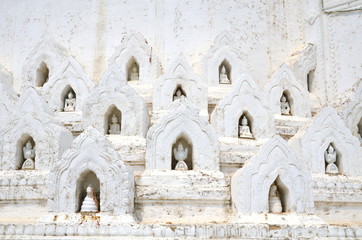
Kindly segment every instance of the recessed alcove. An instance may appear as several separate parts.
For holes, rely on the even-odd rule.
[[[290,113],[288,114],[282,114],[285,115],[294,115],[294,105],[293,98],[291,96],[290,92],[288,90],[284,90],[280,99],[280,102],[282,102],[283,95],[286,99],[286,102],[289,103]]]
[[[126,68],[126,76],[128,81],[134,81],[139,79],[140,67],[138,62],[135,57],[132,56],[127,63]],[[133,70],[134,66],[136,71],[137,69],[138,77],[139,78],[135,79],[133,78],[132,75]]]
[[[221,83],[220,80],[220,75],[222,71],[222,68],[225,67],[227,77],[230,81],[230,84],[232,80],[231,77],[231,73],[232,69],[231,65],[227,59],[224,59],[221,64],[220,63],[218,74],[219,72],[219,82],[220,84],[224,84],[226,83]]]
[[[358,133],[362,139],[362,116],[358,124]]]
[[[73,95],[73,99],[76,99],[76,93],[70,85],[67,85],[63,90],[60,97],[59,111],[64,111],[65,103],[65,101],[68,97],[68,95],[71,91]]]
[[[16,149],[16,163],[15,167],[17,171],[18,170],[22,169],[22,166],[25,160],[26,160],[24,157],[23,149],[29,140],[32,145],[33,149],[35,150],[35,143],[32,137],[28,134],[24,134],[18,141]],[[34,162],[36,159],[36,155],[34,159],[33,158]]]
[[[181,85],[177,85],[177,86],[174,91],[173,96],[173,101],[181,97],[182,96],[187,97],[187,96]]]
[[[238,124],[238,137],[241,138],[253,138],[253,121],[254,121],[252,117],[248,111],[243,111],[243,112],[239,119]],[[251,136],[242,136],[240,132],[242,127],[242,121],[245,116],[247,120],[247,125],[249,128]]]
[[[338,170],[338,174],[343,172],[342,169],[343,167],[341,161],[341,153],[334,142],[330,142],[325,149],[325,153],[323,157],[325,166],[325,170],[327,167],[328,163],[326,161],[326,152],[327,152],[330,145],[333,147],[336,157],[336,161],[333,163],[337,166]],[[330,174],[328,173],[326,172],[326,174]]]
[[[312,70],[307,74],[307,86],[308,92],[312,93],[314,92],[314,88],[313,86],[314,84],[315,72],[316,71]]]
[[[75,208],[76,212],[80,212],[82,204],[83,201],[87,194],[86,189],[89,185],[93,188],[95,194],[98,202],[99,203],[98,210],[101,211],[100,206],[100,182],[95,173],[91,171],[86,171],[82,173],[78,179],[76,189],[76,197],[77,201],[75,201],[76,205]]]
[[[46,64],[47,63],[42,62],[41,63],[36,71],[36,87],[43,87],[44,84],[48,81],[49,77],[49,70]]]
[[[177,139],[172,145],[171,153],[172,157],[171,168],[173,170],[175,170],[176,165],[178,161],[176,160],[174,151],[178,149],[179,144],[181,143],[185,150],[187,148],[188,150],[187,157],[184,161],[187,165],[188,166],[188,170],[193,170],[193,149],[192,142],[184,135],[180,135]]]
[[[107,111],[105,112],[104,117],[104,134],[110,134],[109,130],[112,123],[112,116],[114,115],[118,118],[118,122],[120,125],[120,132],[122,129],[122,114],[120,110],[114,105],[110,105],[112,106],[109,106]]]
[[[282,209],[282,213],[290,212],[290,201],[289,190],[287,186],[282,182],[279,176],[278,176],[274,182],[273,182],[277,188],[277,189],[281,203]],[[268,197],[270,197],[270,188],[269,189],[269,193]],[[270,206],[268,206],[268,209],[270,209]],[[270,187],[271,187],[273,185],[272,183]],[[268,201],[268,205],[269,203],[271,201]]]

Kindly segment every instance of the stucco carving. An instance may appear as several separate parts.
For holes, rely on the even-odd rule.
[[[231,67],[230,75],[230,79],[231,83],[238,78],[240,73],[245,70],[245,64],[242,59],[236,46],[235,41],[232,36],[229,32],[221,32],[215,39],[210,49],[207,53],[203,58],[205,75],[207,77],[209,85],[219,85],[219,68],[225,59]]]
[[[231,191],[234,210],[236,214],[269,213],[268,200],[270,186],[274,183],[277,177],[285,189],[285,197],[288,204],[288,211],[296,213],[311,213],[313,210],[312,179],[310,174],[303,163],[297,159],[294,153],[283,139],[279,136],[275,136],[263,145],[258,154],[258,155],[247,161],[244,166],[233,175],[231,182]]]
[[[353,136],[350,130],[345,125],[343,121],[337,113],[332,107],[328,106],[322,110],[319,114],[315,116],[311,122],[300,129],[294,137],[289,140],[291,145],[298,154],[298,158],[302,161],[306,162],[312,172],[321,174],[325,174],[325,161],[324,154],[331,142],[337,153],[337,165],[340,173],[350,175],[356,175],[361,173],[360,167],[362,163],[361,157],[359,142],[357,138]]]
[[[115,62],[119,66],[122,73],[127,80],[128,72],[135,60],[139,67],[139,83],[152,83],[153,79],[157,77],[158,63],[157,56],[153,53],[152,48],[148,43],[144,36],[140,33],[135,33],[133,32],[122,36],[121,42],[119,46],[117,46],[113,55],[109,61],[109,65],[111,65]]]
[[[48,206],[50,212],[61,213],[74,213],[79,211],[76,206],[79,201],[76,196],[77,184],[84,173],[93,172],[99,180],[100,184],[100,211],[105,213],[121,215],[129,214],[133,214],[134,202],[134,178],[133,173],[127,165],[122,161],[120,157],[103,135],[99,133],[96,129],[89,127],[79,136],[74,141],[71,148],[63,154],[62,158],[53,170],[49,178],[49,195]]]
[[[316,68],[317,61],[316,52],[316,47],[312,44],[306,44],[297,49],[286,61],[289,66],[292,70],[295,75],[296,78],[303,87],[308,90],[307,85],[307,77],[308,73]]]
[[[65,60],[68,55],[68,51],[62,46],[46,34],[44,34],[41,39],[29,53],[23,65],[22,74],[22,87],[23,91],[26,87],[32,86],[34,87],[38,86],[37,79],[37,69],[44,63],[47,67],[49,71],[49,77],[51,77],[55,72],[60,64]]]
[[[280,114],[280,99],[284,92],[285,93],[289,94],[288,99],[290,105],[291,103],[291,113],[293,116],[306,117],[311,117],[311,109],[309,95],[308,91],[297,81],[295,75],[291,70],[286,64],[282,64],[282,65],[278,70],[273,76],[271,81],[264,87],[264,92],[266,99],[271,108],[271,111],[275,114]]]
[[[218,138],[213,128],[205,118],[201,117],[195,105],[189,102],[187,98],[182,98],[175,101],[171,106],[168,114],[159,119],[157,123],[150,128],[147,134],[146,168],[147,169],[171,169],[171,156],[172,146],[180,135],[186,138],[192,146],[193,156],[193,170],[219,170],[218,153],[219,153]]]
[[[232,89],[225,98],[219,101],[211,117],[211,122],[218,132],[219,136],[232,137],[238,137],[238,131],[239,119],[242,114],[248,112],[251,123],[251,132],[255,138],[266,138],[272,136],[275,130],[273,114],[263,102],[263,100],[258,93],[258,89],[252,78],[248,74],[244,73],[234,81]]]
[[[357,85],[354,96],[352,100],[348,105],[343,114],[344,115],[344,119],[347,126],[352,132],[352,134],[358,138],[359,138],[360,142],[362,142],[362,122],[361,124],[362,118],[362,80],[360,80],[359,85]]]
[[[134,135],[145,136],[149,125],[148,111],[144,101],[135,91],[133,88],[128,85],[126,79],[120,70],[118,64],[114,63],[103,75],[98,86],[94,89],[88,99],[87,99],[83,109],[84,119],[87,125],[93,125],[99,132],[106,133],[107,123],[111,109],[113,107],[117,108],[121,113],[121,118],[120,122],[121,128],[121,135],[129,136]]]
[[[16,105],[13,113],[10,117],[6,127],[1,131],[3,151],[1,165],[3,170],[15,170],[20,168],[22,163],[21,160],[23,141],[27,140],[26,138],[31,137],[35,143],[35,153],[36,157],[35,162],[35,169],[42,170],[49,170],[57,161],[65,150],[69,148],[73,138],[71,133],[57,122],[45,103],[43,99],[39,96],[34,88],[28,88],[20,97]]]
[[[7,72],[0,64],[0,94],[1,98],[0,105],[0,130],[4,127],[6,122],[11,114],[13,112],[15,103],[17,99],[17,96],[15,92],[12,87],[12,77],[11,73]]]
[[[177,89],[181,87],[186,97],[198,107],[203,115],[206,115],[207,111],[207,89],[206,85],[201,77],[195,74],[192,68],[187,61],[183,55],[179,55],[173,62],[168,69],[165,74],[160,77],[154,84],[153,99],[153,110],[157,112],[159,111],[166,110],[169,108],[173,101],[173,97]]]
[[[57,69],[56,73],[51,76],[48,82],[44,84],[43,90],[43,94],[47,101],[50,107],[54,111],[63,111],[64,105],[64,100],[66,96],[70,90],[74,91],[76,99],[75,111],[81,111],[84,102],[87,97],[94,86],[94,84],[92,81],[83,70],[80,64],[72,57],[68,57],[62,64],[59,69]]]

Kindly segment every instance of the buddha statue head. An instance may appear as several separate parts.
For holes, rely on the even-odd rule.
[[[111,118],[113,124],[114,124],[118,123],[118,119],[116,115],[114,113],[112,116],[112,120]]]
[[[331,154],[335,152],[333,151],[335,151],[333,146],[332,145],[331,143],[328,148],[328,153]]]
[[[224,65],[223,65],[221,69],[221,74],[226,74],[226,69]]]
[[[30,141],[30,140],[26,143],[26,147],[25,145],[26,149],[32,149],[32,145]]]
[[[241,124],[243,125],[241,126],[247,126],[248,125],[248,121],[246,117],[247,116],[243,116]]]
[[[283,95],[281,99],[282,104],[283,103],[286,103],[286,97]]]
[[[132,73],[138,73],[138,70],[135,62],[132,67]]]
[[[74,96],[71,90],[68,94],[68,99],[73,99]]]

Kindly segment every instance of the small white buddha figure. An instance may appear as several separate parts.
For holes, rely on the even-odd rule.
[[[223,65],[220,72],[219,78],[219,82],[222,84],[230,84],[231,82],[228,77],[227,75],[225,66]]]
[[[98,212],[98,202],[94,192],[94,189],[89,185],[86,190],[87,192],[87,194],[82,203],[81,208],[81,212]]]
[[[134,63],[131,69],[130,80],[131,81],[138,81],[139,79],[139,73],[136,63]]]
[[[325,160],[327,164],[326,169],[326,173],[333,174],[338,174],[339,172],[338,168],[335,163],[337,159],[336,151],[335,151],[334,147],[330,144],[327,150],[326,150],[324,154]]]
[[[64,111],[66,112],[75,111],[76,98],[75,98],[73,93],[71,90],[68,94],[66,100],[65,98],[64,107]]]
[[[184,97],[184,94],[183,94],[181,89],[179,88],[178,88],[174,96],[173,95],[173,99],[174,101],[183,97]]]
[[[288,101],[287,101],[285,96],[283,95],[281,99],[280,105],[281,109],[281,114],[284,115],[290,115],[290,106]]]
[[[272,213],[281,213],[282,211],[282,206],[278,190],[276,185],[273,183],[270,188],[269,195],[269,212]]]
[[[250,127],[248,125],[248,121],[246,117],[247,116],[243,116],[241,123],[241,125],[239,125],[239,137],[242,138],[253,138],[252,133],[251,135]]]
[[[121,124],[120,126],[119,121],[116,115],[114,114],[113,113],[111,120],[111,122],[113,123],[109,124],[109,134],[120,134],[121,130]]]
[[[35,156],[35,150],[34,150],[32,145],[30,141],[29,140],[23,148],[23,155],[25,159],[24,163],[22,164],[22,168],[20,169],[27,170],[35,169],[35,164],[34,160]]]
[[[174,148],[174,156],[177,161],[178,161],[176,165],[175,170],[184,170],[184,171],[188,170],[188,168],[187,164],[183,161],[187,159],[188,152],[188,148],[184,148],[184,146],[180,143],[179,143],[177,148],[178,149]]]

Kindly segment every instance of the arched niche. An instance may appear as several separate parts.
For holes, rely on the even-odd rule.
[[[254,120],[251,115],[250,115],[248,111],[243,111],[238,121],[238,137],[241,138],[253,138],[253,124]],[[247,119],[247,125],[249,128],[251,135],[251,136],[242,135],[240,132],[241,132],[242,125],[242,121],[244,117]]]
[[[120,134],[122,130],[122,114],[120,110],[113,104],[112,104],[105,113],[104,116],[104,133],[107,134],[113,134],[109,132],[110,130],[110,126],[112,123],[112,118],[114,114],[118,119],[118,123],[120,124]]]
[[[139,80],[140,66],[138,62],[134,56],[132,56],[128,61],[126,67],[126,76],[128,81],[137,81]],[[133,77],[132,75],[133,71],[137,71],[138,75],[137,77]]]
[[[242,168],[236,171],[231,180],[231,192],[234,210],[239,214],[265,213],[269,213],[269,194],[271,185],[275,182],[283,195],[281,200],[284,204],[284,211],[296,213],[312,213],[314,209],[312,195],[312,178],[303,161],[298,160],[293,152],[290,148],[287,142],[279,136],[275,136],[263,145],[257,155],[247,161]]]
[[[175,155],[174,152],[176,148],[176,151],[180,143],[183,147],[188,149],[188,152],[186,160],[183,161],[188,165],[188,170],[193,170],[193,160],[192,162],[193,156],[193,148],[192,143],[185,135],[181,134],[172,145],[171,154],[172,155],[171,168],[173,170],[175,170],[176,165],[178,161],[175,159]]]
[[[24,134],[18,141],[17,143],[16,152],[16,162],[15,169],[17,170],[21,170],[22,168],[22,166],[26,159],[24,157],[23,149],[29,140],[32,145],[34,152],[35,150],[35,142],[33,138],[28,134]],[[35,159],[33,159],[35,163],[36,158],[36,155],[35,154]]]
[[[290,200],[289,191],[288,187],[284,184],[279,176],[275,179],[275,180],[270,186],[269,188],[270,189],[272,185],[274,184],[277,188],[278,193],[281,204],[282,209],[282,213],[290,212]],[[271,213],[270,198],[270,190],[269,191],[268,200],[268,208]]]
[[[307,75],[307,88],[309,93],[314,93],[314,88],[315,88],[314,86],[315,82],[314,84],[315,78],[315,70],[311,70]]]
[[[345,125],[343,121],[336,111],[333,107],[328,106],[319,113],[307,124],[298,130],[297,134],[289,140],[290,145],[293,147],[298,155],[299,159],[304,159],[307,163],[309,168],[312,173],[325,174],[325,158],[324,154],[330,143],[333,143],[339,153],[338,160],[340,168],[339,172],[344,174],[354,176],[361,174],[361,170],[360,166],[362,163],[362,159],[359,159],[360,143],[357,137],[353,136],[350,130]]]
[[[309,93],[306,86],[299,83],[296,78],[292,70],[286,64],[282,64],[273,76],[270,82],[266,84],[264,88],[265,100],[271,109],[274,114],[280,114],[281,110],[280,105],[280,99],[282,94],[287,94],[291,103],[291,114],[294,116],[303,117],[307,118],[311,117],[311,105],[310,100]],[[305,83],[306,74],[302,81]]]
[[[290,110],[289,112],[291,113],[287,114],[284,114],[280,113],[283,115],[292,115],[293,117],[294,113],[294,102],[292,97],[289,91],[288,90],[284,90],[280,99],[281,104],[282,102],[282,98],[285,97],[286,99],[286,101],[289,105]]]
[[[63,90],[60,96],[60,100],[59,107],[60,111],[65,111],[65,100],[68,99],[68,95],[71,91],[72,92],[74,100],[75,98],[76,100],[77,95],[76,93],[71,86],[72,85],[67,85]],[[75,102],[75,109],[77,109],[77,105]]]
[[[100,197],[101,191],[100,182],[96,174],[89,170],[84,172],[80,175],[80,176],[77,181],[76,194],[76,198],[79,201],[75,201],[76,207],[75,205],[76,212],[80,212],[82,204],[83,201],[87,194],[86,190],[88,186],[91,186],[93,189],[97,199],[99,205],[97,206],[99,211],[101,211],[100,206],[101,206],[100,201]]]
[[[36,72],[36,87],[43,87],[44,84],[48,81],[49,77],[49,70],[46,63],[45,62],[41,62],[41,63],[37,69]]]
[[[335,174],[343,173],[344,172],[343,165],[342,156],[341,152],[338,148],[334,142],[330,142],[326,141],[328,142],[322,146],[325,148],[325,149],[324,153],[326,153],[330,145],[333,147],[336,154],[336,161],[334,163],[337,167],[338,171],[339,172]],[[327,168],[328,162],[327,164],[326,160],[324,155],[325,169],[325,173],[328,174],[326,170]]]
[[[232,74],[230,73],[232,73],[232,69],[231,65],[227,59],[224,59],[221,63],[219,67],[219,83],[222,84],[231,84],[232,80],[231,78]],[[220,76],[222,72],[222,68],[225,67],[227,78],[229,79],[229,83],[222,83],[220,77]]]
[[[358,133],[362,139],[362,116],[358,124],[357,125],[358,129]]]
[[[173,101],[175,101],[175,100],[180,98],[182,96],[187,97],[186,93],[183,89],[181,85],[177,85],[174,91],[173,96]]]

